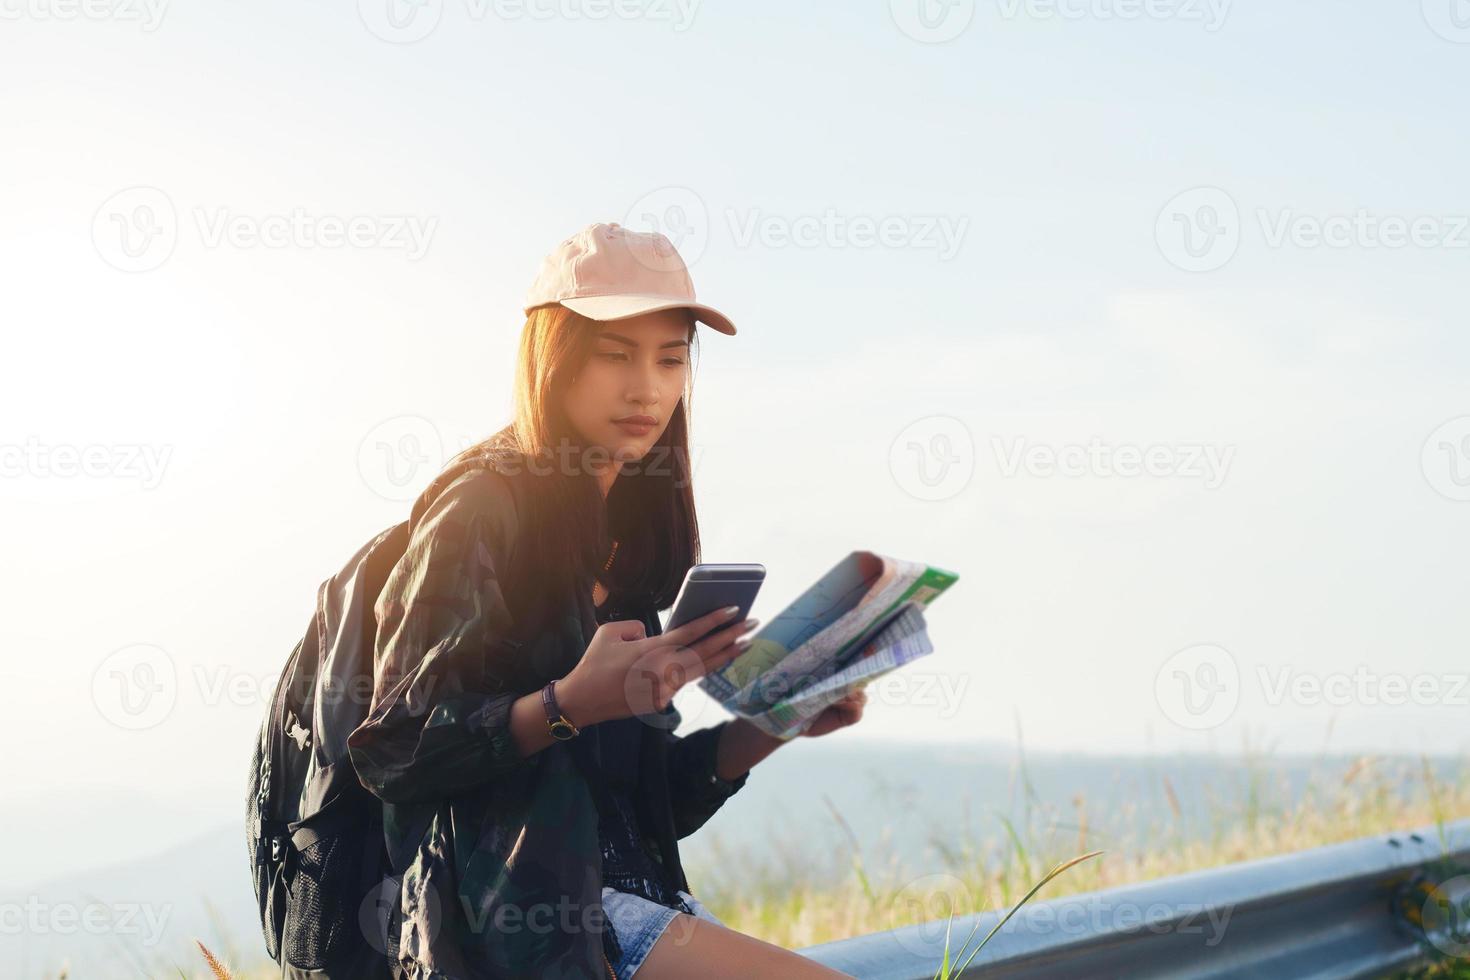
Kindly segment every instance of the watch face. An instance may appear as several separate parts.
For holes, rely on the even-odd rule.
[[[567,740],[572,738],[576,735],[576,731],[571,725],[564,721],[558,720],[550,723],[550,730],[553,737],[562,740]]]

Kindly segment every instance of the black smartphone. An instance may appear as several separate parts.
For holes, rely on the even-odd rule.
[[[753,563],[740,564],[698,564],[689,570],[674,603],[664,630],[670,630],[723,607],[734,605],[741,607],[737,615],[717,628],[724,628],[748,617],[766,573],[764,565]]]

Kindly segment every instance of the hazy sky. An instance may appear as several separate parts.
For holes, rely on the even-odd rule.
[[[1464,96],[1470,85],[1470,11],[1443,3],[1018,0],[843,4],[426,0],[421,5],[0,0],[0,305],[9,373],[0,390],[5,598],[0,781],[44,818],[55,801],[167,798],[177,815],[235,816],[264,694],[307,622],[316,585],[369,536],[407,516],[408,500],[449,453],[505,424],[522,296],[546,250],[592,220],[662,228],[684,249],[701,296],[733,316],[738,337],[703,332],[694,403],[696,482],[707,561],[762,561],[771,572],[755,613],[766,618],[853,548],[935,563],[962,576],[928,616],[937,652],[874,696],[866,720],[841,738],[1013,741],[1059,750],[1462,750],[1470,706],[1464,608],[1470,535],[1470,217]],[[722,717],[695,692],[681,701],[693,727]]]

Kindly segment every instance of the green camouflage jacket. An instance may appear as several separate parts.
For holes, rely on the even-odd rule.
[[[567,674],[582,656],[597,626],[590,579],[575,594],[514,600],[505,576],[518,552],[516,499],[535,485],[503,431],[453,461],[413,504],[408,547],[378,597],[372,710],[347,742],[359,778],[384,804],[385,835],[397,889],[397,908],[388,894],[390,946],[400,976],[415,978],[597,978],[609,975],[602,954],[618,948],[600,908],[601,864],[594,797],[570,751],[575,740],[520,758],[507,725],[511,702]],[[641,830],[652,841],[672,884],[689,891],[675,842],[697,831],[748,778],[724,781],[715,773],[715,753],[725,722],[680,738],[672,733],[680,718],[672,706],[643,727],[638,798]],[[661,631],[654,610],[640,612],[648,635]]]

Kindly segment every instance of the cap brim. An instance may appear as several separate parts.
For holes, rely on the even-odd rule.
[[[686,308],[693,312],[697,321],[728,335],[735,335],[736,329],[728,317],[711,307],[700,303],[660,296],[623,294],[615,295],[581,297],[561,300],[560,304],[585,317],[600,321],[614,321],[668,309]]]

